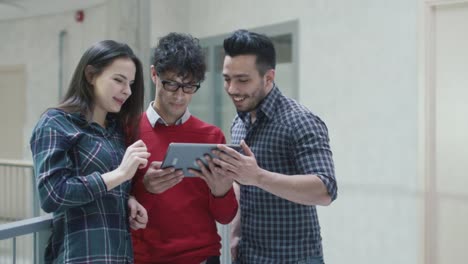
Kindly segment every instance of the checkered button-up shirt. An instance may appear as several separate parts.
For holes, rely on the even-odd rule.
[[[243,138],[254,153],[260,167],[269,171],[287,175],[308,174],[317,175],[324,183],[333,201],[337,195],[337,187],[334,172],[334,167],[330,148],[327,128],[324,122],[299,103],[282,95],[276,85],[259,106],[256,112],[256,121],[251,125],[250,118],[250,113],[239,113],[234,120],[231,130],[233,143],[239,143]],[[241,241],[239,245],[239,257],[240,263],[256,264],[260,263],[277,264],[295,263],[313,256],[322,256],[322,248],[320,230],[316,207],[303,205],[286,200],[254,186],[241,186],[240,200],[241,216]]]
[[[130,185],[129,180],[109,191],[101,178],[101,174],[114,170],[119,166],[125,150],[124,137],[121,128],[114,118],[108,118],[107,130],[94,123],[89,124],[80,114],[71,114],[55,109],[47,111],[40,119],[33,132],[30,142],[33,155],[35,174],[42,208],[48,212],[53,212],[53,220],[52,235],[46,250],[45,263],[133,263],[133,254],[127,214]]]

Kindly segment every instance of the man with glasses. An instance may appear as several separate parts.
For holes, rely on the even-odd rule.
[[[171,33],[161,38],[154,51],[151,72],[151,77],[155,87],[156,97],[142,116],[140,123],[140,137],[145,143],[151,155],[148,160],[150,165],[138,171],[134,178],[132,193],[148,212],[148,227],[138,232],[132,232],[135,263],[208,264],[219,263],[220,247],[220,237],[217,232],[216,222],[227,224],[233,219],[237,211],[237,203],[232,186],[233,180],[213,172],[209,168],[202,165],[202,173],[198,173],[199,177],[184,177],[183,172],[172,168],[160,169],[161,162],[170,143],[175,142],[202,143],[225,143],[225,138],[220,128],[204,122],[189,113],[188,105],[204,79],[206,67],[202,50],[197,39],[187,34]]]

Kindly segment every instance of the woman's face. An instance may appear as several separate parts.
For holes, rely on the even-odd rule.
[[[126,101],[132,93],[131,88],[135,78],[136,68],[134,62],[129,58],[119,58],[115,60],[98,75],[93,77],[91,83],[94,88],[94,107],[93,116],[97,117],[97,122],[105,120],[107,113],[115,113],[119,112]]]

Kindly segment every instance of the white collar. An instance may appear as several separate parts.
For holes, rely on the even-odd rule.
[[[157,112],[153,107],[153,105],[154,101],[151,101],[146,111],[146,113],[147,117],[152,127],[155,127],[156,123],[160,123],[165,125],[168,126],[168,124]],[[180,125],[184,123],[190,118],[191,114],[188,109],[187,109],[180,119],[178,119],[175,123],[175,125]]]

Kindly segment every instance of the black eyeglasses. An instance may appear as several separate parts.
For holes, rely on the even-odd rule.
[[[171,92],[175,92],[180,88],[182,88],[182,91],[185,93],[189,94],[193,94],[200,88],[200,84],[182,83],[177,82],[173,81],[165,80],[161,79],[161,83],[162,83],[164,89]]]

